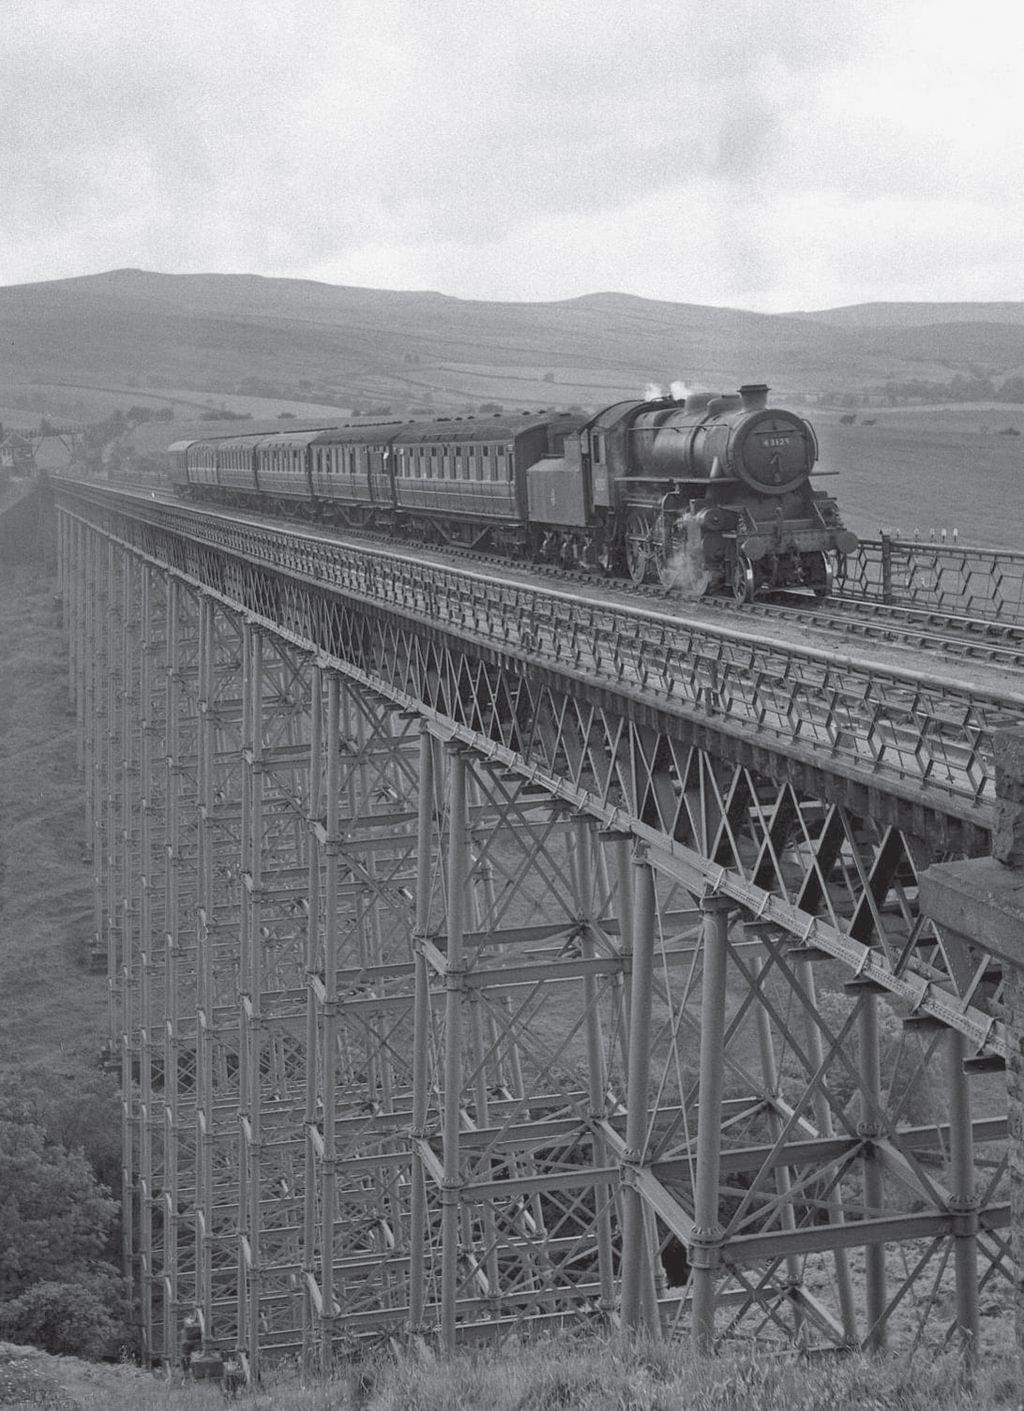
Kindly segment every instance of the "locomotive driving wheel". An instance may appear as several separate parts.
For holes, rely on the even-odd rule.
[[[639,510],[631,510],[627,518],[625,528],[625,550],[627,567],[631,581],[640,585],[645,579],[653,551],[651,524],[646,514]]]
[[[834,578],[834,573],[832,556],[825,552],[819,552],[812,557],[816,560],[811,577],[811,586],[815,597],[822,598],[829,596],[833,590]]]
[[[651,526],[650,539],[650,561],[653,566],[655,576],[662,586],[667,588],[673,586],[676,580],[676,572],[670,561],[669,545],[670,535],[663,516],[659,515],[657,521]]]
[[[734,599],[739,602],[752,602],[755,594],[755,577],[752,562],[743,554],[738,554],[733,568],[732,583]]]

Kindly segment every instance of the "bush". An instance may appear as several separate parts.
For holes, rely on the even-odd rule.
[[[0,1305],[0,1333],[6,1340],[34,1345],[56,1355],[74,1355],[94,1359],[115,1355],[127,1332],[113,1317],[100,1292],[85,1284],[49,1280],[34,1284],[18,1297]]]
[[[108,1072],[97,1070],[79,1077],[73,1091],[44,1089],[34,1096],[34,1105],[39,1115],[35,1120],[45,1131],[49,1139],[70,1151],[82,1150],[99,1183],[116,1197],[120,1192],[122,1167],[121,1109],[118,1080]]]
[[[126,1334],[116,1311],[123,1303],[123,1283],[104,1256],[119,1207],[98,1180],[82,1148],[71,1150],[47,1133],[38,1107],[22,1094],[0,1091],[0,1336],[35,1343],[48,1351],[93,1356],[113,1353]],[[98,1089],[93,1098],[99,1112],[109,1100],[109,1094]]]
[[[103,1255],[108,1230],[117,1216],[117,1206],[97,1180],[82,1150],[71,1151],[49,1138],[18,1099],[0,1098],[0,1251],[0,1301],[18,1297],[35,1282],[76,1277],[71,1271],[86,1270]]]

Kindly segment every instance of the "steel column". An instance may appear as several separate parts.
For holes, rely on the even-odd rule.
[[[624,1327],[636,1331],[643,1325],[643,1286],[650,1274],[645,1233],[643,1198],[635,1182],[635,1171],[644,1164],[648,1125],[650,1062],[649,1035],[651,1016],[655,913],[654,876],[645,855],[640,852],[635,859],[633,873],[635,905],[632,944],[627,1112],[622,1193],[623,1209],[621,1314]]]
[[[460,1235],[459,1224],[461,1180],[460,1138],[462,1094],[462,1011],[464,980],[463,936],[465,899],[469,877],[468,870],[466,763],[460,751],[452,748],[447,754],[449,779],[447,897],[447,947],[445,971],[444,1100],[443,1139],[441,1313],[441,1336],[443,1348],[450,1352],[455,1349]]]
[[[974,1149],[969,1080],[963,1068],[967,1053],[964,1037],[954,1030],[946,1035],[948,1077],[950,1098],[950,1208],[955,1212],[954,1251],[956,1282],[957,1328],[966,1365],[969,1371],[977,1364],[979,1339],[978,1230],[978,1205],[974,1184]]]
[[[433,742],[425,726],[421,725],[419,735],[419,756],[417,834],[417,863],[413,947],[415,979],[412,1073],[412,1109],[410,1133],[412,1148],[410,1235],[409,1327],[412,1334],[424,1332],[426,1256],[429,1236],[427,1221],[427,1174],[422,1146],[426,1139],[426,1124],[429,1098],[430,984],[427,962],[423,948],[430,935],[430,909],[433,874],[433,835],[435,803],[434,756]]]
[[[729,907],[725,899],[711,897],[701,898],[703,963],[700,1021],[700,1055],[696,1170],[694,1189],[694,1230],[691,1251],[693,1344],[698,1355],[710,1352],[715,1342],[715,1288],[722,1231],[718,1214],[721,1155],[721,1120],[724,1072],[724,1049]]]
[[[858,1130],[864,1141],[863,1155],[864,1205],[867,1218],[880,1215],[884,1207],[883,1171],[874,1146],[881,1133],[880,1117],[882,1105],[877,1000],[877,995],[858,985],[861,1100],[861,1114]],[[867,1327],[865,1346],[872,1351],[884,1350],[887,1339],[885,1247],[880,1242],[865,1246],[866,1307]]]

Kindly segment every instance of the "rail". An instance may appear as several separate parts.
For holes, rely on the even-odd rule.
[[[856,551],[848,556],[844,573],[839,576],[836,587],[845,596],[896,605],[915,606],[964,616],[1004,622],[1009,625],[1024,623],[1024,552],[980,549],[949,542],[925,543],[900,539],[884,534],[877,540],[861,540]]]
[[[460,567],[448,567],[383,548],[370,549],[277,525],[265,526],[157,502],[132,501],[122,533],[135,546],[152,552],[153,541],[138,534],[139,525],[173,537],[158,547],[174,568],[196,571],[184,545],[194,543],[398,613],[434,629],[443,629],[665,708],[733,733],[745,733],[794,753],[908,798],[938,792],[967,806],[955,811],[984,824],[993,795],[992,732],[1024,721],[1024,693],[984,692],[935,678],[934,670],[913,671],[854,655],[764,640],[763,635],[708,625],[676,615],[579,598],[569,592],[502,579]],[[112,510],[111,494],[74,485],[73,496]],[[212,587],[230,588],[227,576]]]

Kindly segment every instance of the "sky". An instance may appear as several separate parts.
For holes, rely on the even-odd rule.
[[[884,300],[1019,300],[1024,298],[1024,6],[1000,0],[540,0],[0,0],[0,284],[19,284],[128,267],[174,272],[240,272],[391,289],[430,289],[467,299],[545,301],[603,291],[772,312]]]

